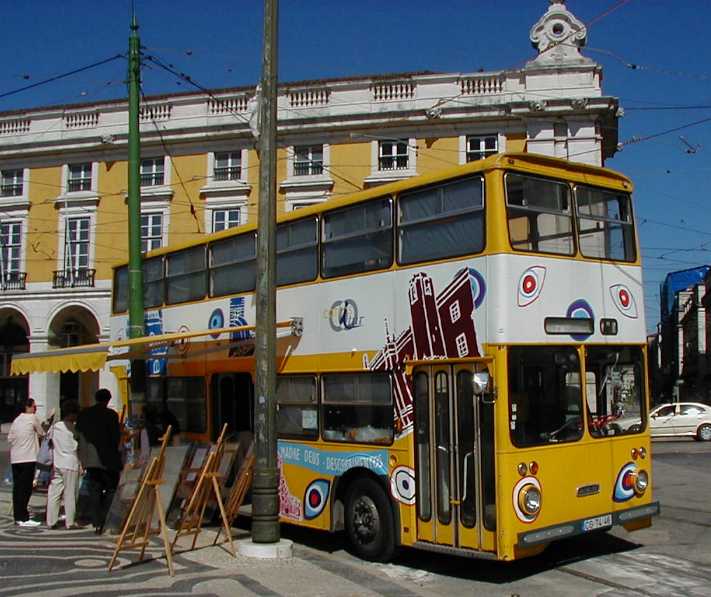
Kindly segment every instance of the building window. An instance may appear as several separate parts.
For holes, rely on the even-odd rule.
[[[21,262],[22,234],[22,222],[18,221],[12,222],[3,222],[0,226],[0,287],[4,288],[19,289],[24,289],[25,274],[20,272]]]
[[[214,168],[213,177],[215,181],[236,181],[241,179],[242,174],[241,151],[235,152],[227,152],[215,153],[214,158]]]
[[[71,192],[90,191],[92,187],[92,165],[91,161],[86,163],[70,164],[68,168],[67,191]]]
[[[141,242],[142,252],[145,253],[158,248],[162,247],[163,227],[163,213],[148,213],[141,215]]]
[[[11,170],[2,170],[0,193],[1,197],[15,197],[23,195],[23,169],[13,169]]]
[[[215,232],[239,226],[241,221],[240,216],[240,208],[227,208],[225,209],[214,209],[212,212],[212,231]]]
[[[378,169],[381,171],[400,170],[408,169],[409,165],[408,152],[408,144],[407,140],[400,140],[396,141],[379,141]]]
[[[163,185],[165,180],[164,171],[164,160],[163,156],[158,158],[151,158],[141,160],[140,168],[141,186],[154,186]]]
[[[486,158],[490,155],[497,153],[498,149],[498,139],[496,135],[484,135],[482,136],[468,136],[466,142],[466,162],[470,162]]]
[[[321,175],[323,172],[323,145],[315,146],[298,146],[294,148],[294,176],[310,176]]]
[[[67,219],[65,226],[64,263],[66,271],[76,271],[82,269],[87,269],[89,265],[89,243],[90,221],[90,217],[74,217]]]

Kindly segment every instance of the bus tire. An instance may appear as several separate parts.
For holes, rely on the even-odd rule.
[[[390,560],[395,553],[394,528],[394,518],[389,499],[379,484],[371,478],[363,477],[354,481],[349,488],[346,497],[345,528],[350,546],[354,554],[368,561],[386,562]]]
[[[698,427],[696,438],[700,441],[711,441],[711,425],[707,424],[703,424]]]

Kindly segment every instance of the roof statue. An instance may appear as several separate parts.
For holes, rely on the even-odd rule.
[[[549,0],[549,6],[547,11],[531,29],[530,38],[533,46],[538,49],[539,55],[527,64],[530,66],[551,66],[577,64],[593,64],[593,61],[581,54],[580,49],[586,45],[587,29],[583,22],[576,18],[567,8],[564,0]]]

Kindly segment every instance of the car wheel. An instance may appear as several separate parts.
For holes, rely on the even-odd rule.
[[[394,518],[389,499],[379,484],[371,478],[359,478],[349,488],[346,499],[345,527],[349,542],[353,552],[361,558],[372,561],[387,562],[392,558],[395,550],[394,535]]]
[[[696,437],[701,441],[711,441],[711,424],[703,424],[698,428]]]
[[[628,429],[628,432],[631,433],[639,433],[641,430],[641,425],[636,424],[632,424]]]

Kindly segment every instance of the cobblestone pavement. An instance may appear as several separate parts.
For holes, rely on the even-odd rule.
[[[103,595],[194,595],[334,596],[422,596],[483,595],[541,597],[580,595],[711,596],[711,513],[708,496],[711,492],[711,444],[669,442],[655,445],[655,495],[662,503],[662,513],[651,528],[630,535],[621,530],[562,541],[550,546],[541,556],[508,564],[406,550],[391,564],[374,564],[355,559],[343,549],[342,537],[283,526],[283,535],[294,540],[294,558],[282,560],[256,560],[240,556],[233,558],[223,547],[211,545],[215,532],[209,529],[199,538],[200,548],[194,551],[176,550],[174,578],[169,576],[159,541],[155,541],[140,564],[134,552],[122,552],[117,569],[109,573],[107,569],[115,544],[115,536],[97,536],[89,530],[24,529],[14,526],[9,508],[10,487],[0,486],[0,595]],[[32,497],[31,505],[38,520],[43,519],[46,496],[39,494]],[[235,528],[235,539],[244,541],[248,532]],[[8,462],[0,437],[0,463]]]

